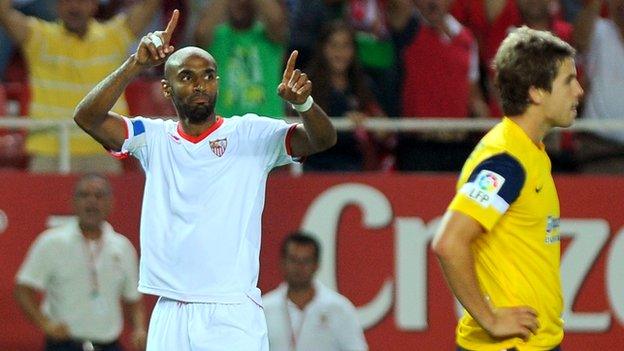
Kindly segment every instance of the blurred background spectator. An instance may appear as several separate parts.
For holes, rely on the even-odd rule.
[[[583,7],[584,0],[560,0],[561,12],[564,20],[570,23],[574,23],[578,15]]]
[[[388,116],[398,116],[400,112],[399,107],[400,97],[397,93],[399,82],[399,75],[395,50],[392,40],[387,18],[387,12],[388,0],[348,0],[345,15],[347,20],[356,31],[357,54],[359,61],[367,75],[372,78],[372,89],[380,105]]]
[[[134,347],[138,350],[145,350],[146,336],[145,311],[138,290],[138,260],[136,251],[128,239],[115,231],[106,220],[112,208],[112,190],[107,178],[97,174],[87,174],[77,182],[74,192],[73,201],[76,217],[66,224],[44,231],[32,245],[17,275],[15,296],[23,312],[46,336],[46,351],[83,351],[88,350],[117,351],[121,350],[118,340],[123,327],[123,309],[124,305],[130,313],[133,330]],[[38,305],[38,292],[46,294],[43,306]]]
[[[313,278],[319,266],[320,245],[312,236],[301,232],[293,232],[283,240],[281,251],[281,269],[285,281],[276,289],[264,295],[263,300],[269,338],[270,350],[275,351],[338,351],[342,350],[359,351],[368,351],[367,343],[354,306],[347,298],[328,288]]]
[[[325,110],[330,117],[349,118],[357,126],[354,132],[340,132],[337,144],[329,150],[309,157],[304,164],[304,169],[318,171],[354,171],[387,169],[392,167],[392,152],[393,136],[383,133],[370,133],[363,129],[362,122],[369,117],[381,117],[385,115],[377,102],[370,88],[370,81],[361,68],[356,56],[355,31],[345,22],[338,19],[325,25],[321,30],[318,40],[317,47],[306,71],[313,84],[315,102]]]
[[[452,0],[395,0],[394,12],[390,17],[402,69],[402,84],[400,93],[402,98],[402,117],[450,117],[454,118],[489,117],[489,111],[484,101],[479,87],[478,54],[477,44],[469,30],[462,26],[448,11]],[[475,142],[468,133],[462,132],[403,134],[399,140],[397,152],[397,165],[399,170],[410,171],[432,170],[437,171],[458,171],[474,146]]]
[[[199,22],[195,34],[197,43],[211,53],[219,65],[219,97],[216,107],[217,114],[227,117],[253,112],[265,116],[279,118],[284,116],[283,103],[275,91],[281,80],[285,44],[287,39],[287,19],[282,7],[276,0],[213,0],[209,4]]]
[[[14,8],[26,15],[36,17],[44,20],[51,21],[56,20],[56,12],[54,0],[13,0],[12,3]],[[4,74],[9,64],[15,53],[15,45],[12,43],[11,38],[7,32],[3,27],[0,27],[0,48],[0,82],[4,81]]]
[[[622,40],[613,34],[618,26],[619,1],[542,0],[241,0],[58,0],[56,7],[53,0],[12,0],[0,0],[5,9],[0,16],[1,28],[22,22],[17,38],[25,55],[26,66],[13,54],[0,95],[0,109],[9,115],[30,114],[35,118],[61,118],[76,105],[74,99],[91,80],[36,58],[35,44],[25,40],[31,28],[37,29],[42,20],[23,20],[25,13],[48,20],[56,19],[58,8],[66,8],[59,15],[60,23],[73,21],[67,9],[82,3],[82,10],[74,13],[92,32],[94,17],[103,20],[101,27],[134,16],[138,8],[141,16],[129,25],[132,39],[127,41],[126,30],[116,29],[116,45],[96,45],[93,36],[82,36],[70,27],[57,37],[63,48],[52,53],[56,58],[71,53],[72,62],[84,65],[101,55],[117,55],[118,59],[125,58],[139,27],[158,29],[173,7],[182,9],[181,22],[173,40],[176,46],[197,44],[209,50],[220,63],[220,97],[216,112],[226,117],[251,111],[277,118],[290,114],[275,93],[287,50],[299,49],[298,66],[314,74],[314,96],[331,115],[352,119],[357,125],[356,131],[341,133],[339,145],[327,153],[316,156],[303,165],[306,170],[344,171],[349,170],[457,171],[481,134],[451,131],[430,133],[369,133],[360,122],[366,117],[498,117],[502,115],[489,64],[499,44],[509,31],[522,25],[550,31],[578,47],[582,54],[577,63],[587,62],[590,75],[580,63],[577,68],[587,94],[587,110],[579,109],[582,118],[618,118],[623,115],[617,106],[618,76],[607,72],[619,72],[617,60]],[[568,131],[552,134],[546,140],[555,171],[618,171],[614,161],[624,158],[624,137],[619,138],[616,132],[574,134]],[[118,112],[144,116],[173,114],[172,104],[162,95],[160,83],[163,68],[156,68],[138,78],[126,90],[127,107],[123,99],[118,102]],[[120,165],[89,141],[81,141],[81,130],[72,136],[72,170],[120,171]],[[37,131],[28,140],[28,151],[32,154],[31,171],[57,171],[57,131]],[[320,37],[337,19],[354,39],[334,46],[334,51],[342,51],[354,56],[345,79],[341,73],[328,75],[338,67],[334,59],[323,58],[325,49],[319,49]],[[25,132],[13,129],[0,134],[0,163],[21,167],[29,161],[21,151]],[[0,72],[6,65],[1,62],[11,55],[12,45],[4,40],[0,50]],[[601,54],[600,49],[615,47],[613,55]],[[92,46],[108,48],[103,54],[88,49]],[[18,19],[7,22],[10,14],[18,13]],[[566,19],[576,19],[576,30]],[[244,85],[243,89],[232,87],[231,82]],[[126,170],[139,168],[123,163]],[[86,47],[89,55],[77,54]],[[52,42],[50,37],[39,42]],[[33,78],[28,84],[27,73]],[[92,10],[97,1],[97,12]]]
[[[481,71],[484,93],[488,97],[490,109],[490,116],[502,117],[502,111],[493,84],[493,72],[491,68],[491,62],[501,42],[512,29],[524,25],[534,29],[549,30],[564,40],[571,43],[572,37],[572,26],[559,18],[557,2],[551,0],[455,0],[451,12],[459,21],[472,31],[476,38],[479,45]]]
[[[70,120],[74,109],[82,97],[100,80],[112,71],[127,58],[127,51],[130,44],[143,30],[160,6],[160,0],[145,0],[135,5],[126,13],[122,13],[105,22],[99,22],[94,19],[98,6],[97,0],[57,0],[56,9],[60,22],[50,22],[22,14],[11,6],[10,0],[0,0],[0,22],[15,44],[20,46],[28,68],[32,97],[29,108],[30,117],[36,119],[49,119]],[[70,148],[73,157],[72,164],[72,171],[85,171],[119,172],[121,168],[118,161],[108,156],[100,146],[81,131],[75,130],[71,137]],[[58,170],[58,145],[57,134],[43,129],[29,134],[26,147],[31,156],[30,170],[36,172],[54,172]],[[127,105],[124,99],[120,99],[115,107],[115,111],[122,114],[128,114]]]
[[[586,73],[586,95],[583,114],[583,118],[592,119],[624,119],[624,64],[624,40],[622,36],[624,32],[624,0],[589,0],[577,18],[575,34],[576,42],[584,60]],[[584,133],[578,137],[581,144],[578,151],[582,171],[589,172],[624,173],[624,131],[610,131],[606,128],[598,133]],[[608,5],[608,17],[600,17],[601,10],[604,5]]]
[[[284,0],[288,11],[289,34],[288,47],[288,51],[299,50],[299,55],[297,59],[299,67],[306,67],[313,54],[321,28],[327,23],[335,19],[343,18],[344,14],[344,0]]]

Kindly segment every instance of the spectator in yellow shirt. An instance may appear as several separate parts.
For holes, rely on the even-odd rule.
[[[45,119],[70,120],[76,105],[98,82],[110,73],[126,59],[129,46],[142,32],[151,20],[160,6],[161,0],[144,0],[136,4],[125,13],[121,13],[106,22],[98,22],[94,18],[98,5],[97,0],[57,0],[58,22],[49,22],[25,15],[11,7],[10,0],[0,0],[0,23],[15,43],[20,46],[29,69],[31,90],[30,116],[34,119]],[[77,128],[71,132],[70,147],[72,158],[72,171],[120,172],[121,167],[118,161],[107,155],[100,145]],[[35,172],[53,172],[58,170],[59,152],[58,133],[52,130],[37,130],[30,133],[27,142],[27,149],[31,156],[30,169]],[[113,109],[118,113],[127,114],[127,104],[121,97]]]

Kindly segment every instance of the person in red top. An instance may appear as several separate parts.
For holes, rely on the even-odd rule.
[[[478,54],[477,44],[469,29],[461,25],[448,11],[451,0],[416,0],[414,5],[413,1],[395,0],[392,8],[396,11],[389,17],[399,58],[402,64],[402,85],[400,94],[402,98],[402,116],[411,117],[442,117],[465,118],[473,116],[484,117],[490,114],[479,89]],[[399,170],[412,171],[417,170],[458,171],[475,144],[466,133],[444,133],[428,134],[403,134],[399,141],[397,152],[397,165]]]
[[[486,89],[485,94],[488,98],[488,102],[491,116],[498,117],[502,116],[501,103],[493,84],[494,75],[491,66],[492,59],[499,45],[512,28],[519,27],[525,25],[532,29],[549,31],[568,43],[572,43],[573,28],[571,24],[560,19],[555,12],[552,0],[457,0],[452,11],[464,25],[472,29],[480,45],[482,76]],[[572,156],[575,151],[576,143],[572,131],[566,131],[559,134],[552,134],[547,141],[554,171],[574,171],[577,167],[575,160]],[[583,76],[581,67],[577,67],[579,76]]]
[[[490,114],[497,117],[502,115],[501,107],[492,85],[493,73],[490,68],[492,60],[499,46],[511,29],[524,25],[537,30],[548,30],[568,43],[572,43],[572,36],[573,26],[557,17],[553,11],[552,0],[456,0],[450,11],[457,20],[472,31],[479,45],[480,59],[480,66],[487,74],[486,94],[489,98]]]

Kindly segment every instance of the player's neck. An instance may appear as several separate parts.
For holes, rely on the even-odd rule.
[[[543,119],[537,118],[526,112],[525,114],[517,116],[510,116],[509,118],[513,120],[525,133],[533,142],[536,146],[541,148],[543,144],[542,142],[547,133],[553,128],[545,123],[544,123]]]
[[[197,123],[193,123],[188,119],[181,119],[180,124],[184,133],[190,136],[196,137],[199,136],[215,124],[217,120],[217,116],[213,113],[207,120]]]
[[[307,305],[312,301],[315,295],[315,288],[311,285],[304,287],[291,287],[289,286],[287,294],[288,299],[294,303],[300,310],[304,310]]]

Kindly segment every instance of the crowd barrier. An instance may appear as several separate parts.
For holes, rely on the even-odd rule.
[[[382,131],[407,132],[438,131],[483,131],[488,129],[498,122],[499,118],[471,119],[445,118],[398,118],[369,118],[363,122],[363,127],[369,130]],[[0,129],[16,129],[33,131],[45,129],[54,131],[58,135],[60,160],[59,165],[59,173],[68,174],[71,169],[71,157],[69,149],[69,138],[72,132],[79,129],[72,119],[64,120],[34,120],[26,118],[8,117],[0,117]],[[624,130],[624,120],[616,119],[603,119],[599,120],[579,120],[568,130],[579,131],[599,131],[607,129],[611,131]],[[333,123],[339,131],[353,130],[355,126],[351,121],[344,118],[332,118]],[[292,169],[292,175],[301,174],[301,168],[295,165]],[[299,122],[302,120],[295,118],[287,118],[291,122]]]

